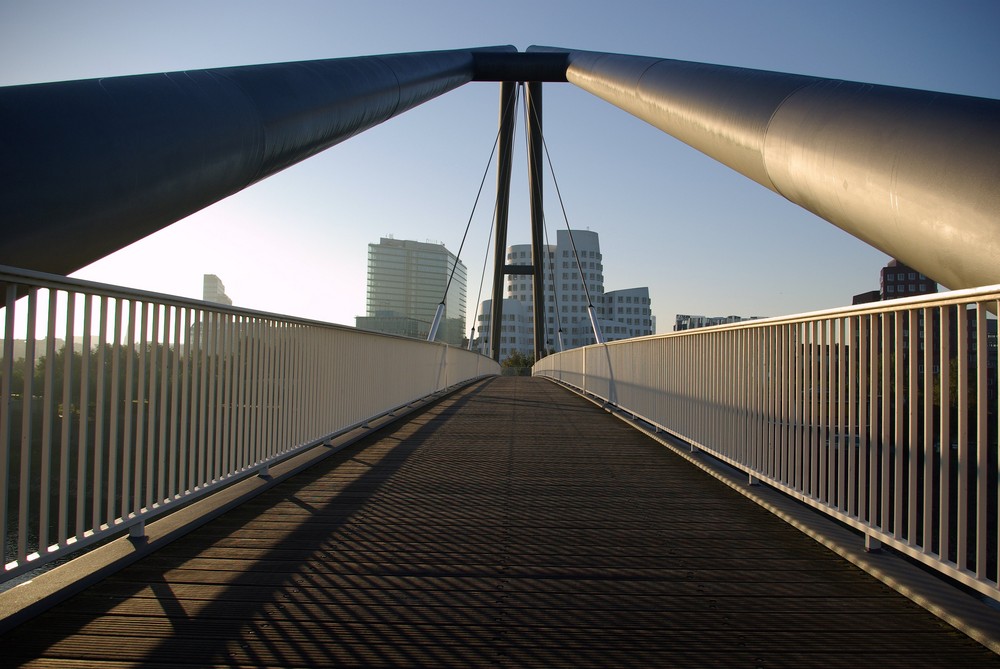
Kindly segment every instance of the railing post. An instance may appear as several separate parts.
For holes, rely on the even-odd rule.
[[[129,539],[135,541],[145,539],[146,535],[145,530],[145,520],[140,520],[128,526],[128,535]]]

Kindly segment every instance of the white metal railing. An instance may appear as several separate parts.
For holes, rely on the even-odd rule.
[[[534,365],[534,374],[550,377],[610,403],[748,473],[751,481],[762,481],[866,533],[868,547],[885,544],[935,568],[998,601],[998,461],[997,320],[1000,285],[802,315],[700,329],[576,349],[544,358]]]
[[[266,469],[272,463],[416,400],[470,379],[499,373],[499,366],[488,358],[455,347],[359,331],[349,328],[0,267],[0,337],[0,543],[4,560],[0,582],[127,528],[138,536],[147,518],[240,478]]]

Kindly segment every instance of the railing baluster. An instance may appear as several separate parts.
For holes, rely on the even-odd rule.
[[[236,395],[238,407],[234,415],[233,431],[235,440],[235,447],[239,454],[238,461],[242,468],[250,466],[254,463],[247,438],[247,408],[249,401],[249,385],[247,381],[247,372],[251,357],[250,320],[244,316],[240,316],[237,337],[239,349],[237,375]]]
[[[87,498],[89,491],[91,500],[90,509],[92,513],[97,495],[95,482],[88,483],[88,454],[95,442],[90,439],[90,397],[92,345],[93,300],[90,295],[83,294],[83,313],[79,391],[79,424],[76,448],[77,452],[77,468],[76,511],[74,535],[78,541],[83,538],[86,531],[86,513],[88,509]]]
[[[178,483],[174,493],[182,495],[193,488],[193,464],[192,451],[196,433],[196,421],[192,415],[195,403],[194,380],[196,376],[194,343],[196,335],[196,326],[192,320],[193,310],[185,307],[182,312],[183,334],[184,339],[183,346],[182,374],[180,408],[180,421],[176,431],[179,438],[177,471]]]
[[[160,343],[160,305],[148,304],[144,305],[150,310],[149,329],[142,349],[147,357],[144,367],[148,364],[145,415],[145,431],[144,452],[145,464],[144,487],[141,504],[143,509],[151,509],[156,502],[156,478],[158,455],[157,450],[159,395]]]
[[[939,441],[940,471],[939,476],[940,499],[939,528],[940,556],[943,561],[950,561],[954,544],[951,538],[952,518],[951,492],[953,487],[951,481],[952,440],[951,435],[951,406],[953,399],[951,388],[951,347],[953,343],[950,326],[953,307],[948,306],[941,309],[939,339],[940,367],[939,371],[940,401],[941,411]]]
[[[906,443],[905,438],[905,413],[904,409],[906,394],[905,376],[906,364],[906,329],[904,325],[905,311],[895,311],[895,321],[894,372],[892,392],[892,414],[894,418],[894,431],[890,453],[893,467],[892,488],[890,502],[892,517],[892,534],[899,539],[903,539],[903,512],[904,508],[903,499],[904,489],[903,484]]]
[[[849,425],[848,409],[849,405],[847,388],[848,382],[848,364],[852,349],[849,338],[848,318],[839,318],[835,321],[839,326],[839,335],[836,349],[837,375],[836,385],[837,389],[836,403],[837,421],[836,433],[837,437],[837,469],[834,481],[837,493],[836,507],[845,512],[849,512],[850,505],[846,503],[848,482],[850,478],[848,474],[848,461],[853,455],[853,442],[852,429]]]
[[[42,398],[43,403],[41,444],[40,451],[41,459],[38,492],[39,490],[38,550],[39,554],[45,554],[50,544],[52,482],[53,478],[52,470],[54,419],[55,408],[54,404],[57,391],[54,385],[54,371],[57,364],[55,346],[57,322],[58,293],[50,288],[47,292],[48,312],[45,345],[45,359]]]
[[[173,421],[170,411],[170,389],[174,384],[171,376],[172,362],[177,355],[171,345],[171,324],[175,313],[172,307],[165,304],[162,308],[162,321],[158,335],[160,355],[159,389],[158,394],[159,399],[158,420],[156,436],[156,484],[153,498],[156,504],[161,505],[169,498],[167,486],[167,464],[170,447],[168,440],[168,430]]]
[[[987,578],[988,544],[987,527],[989,474],[987,393],[988,385],[988,366],[987,312],[984,303],[975,303],[975,350],[972,357],[972,362],[975,368],[976,394],[976,434],[975,439],[976,451],[976,511],[975,534],[976,538],[975,573],[981,578]]]
[[[996,564],[993,572],[989,577],[994,583],[1000,583],[1000,490],[998,490],[994,509],[995,514],[991,528],[994,534],[993,559]],[[997,382],[994,402],[989,405],[989,409],[995,411],[996,422],[993,426],[994,434],[998,435],[998,443],[992,445],[996,465],[990,472],[991,480],[997,480],[1000,476],[1000,434],[1000,378]],[[990,359],[992,363],[993,375],[1000,376],[1000,325],[998,331],[991,344]],[[1000,314],[1000,300],[993,300],[987,304],[987,308],[994,314]]]
[[[108,340],[109,298],[101,295],[100,304],[98,346],[96,359],[95,415],[94,438],[93,481],[94,493],[92,527],[101,528],[104,515],[106,486],[109,476],[105,470],[105,464],[110,456],[106,458],[105,454],[108,449],[108,442],[106,438],[107,426],[106,413],[108,409],[106,397],[109,386],[107,375],[107,355],[110,349]]]
[[[881,346],[882,371],[881,388],[883,409],[881,414],[882,436],[880,447],[880,501],[879,528],[888,534],[892,532],[890,511],[891,493],[891,452],[893,445],[892,427],[894,423],[893,384],[894,353],[898,344],[896,337],[900,329],[895,321],[896,313],[888,313],[883,318],[883,336]]]
[[[23,377],[21,437],[18,508],[18,556],[27,556],[30,516],[30,499],[33,423],[32,419],[33,409],[36,332],[37,289],[33,288],[28,291],[28,299],[26,313],[27,324],[26,331]]]
[[[934,322],[939,319],[939,310],[934,308],[926,308],[922,310],[923,316],[923,390],[924,394],[923,411],[923,429],[924,433],[923,446],[924,465],[923,472],[923,501],[921,513],[923,523],[921,545],[924,552],[930,554],[934,551],[933,533],[934,495],[934,456],[934,439],[935,397],[934,380],[936,376],[934,368],[934,347],[935,335]]]
[[[209,469],[207,465],[209,454],[208,438],[209,412],[210,403],[209,396],[209,356],[211,349],[212,327],[211,316],[205,310],[199,310],[196,315],[196,321],[202,323],[199,334],[198,363],[199,376],[197,385],[198,389],[197,395],[194,396],[198,403],[198,410],[195,422],[197,429],[197,444],[196,451],[193,455],[196,465],[193,485],[194,489],[200,489],[206,484],[209,476]]]
[[[13,284],[8,284],[5,291],[5,309],[2,366],[0,370],[0,564],[7,561],[10,528],[8,522],[8,498],[11,487],[10,463],[13,450],[12,433],[14,418],[13,382],[14,370],[14,349],[17,287]]]
[[[149,303],[143,302],[136,305],[139,312],[139,329],[136,345],[137,370],[135,412],[135,431],[130,450],[134,452],[133,489],[133,497],[128,514],[122,514],[125,518],[141,509],[144,498],[144,476],[148,444],[146,440],[147,400],[148,324],[149,314]]]
[[[857,483],[859,474],[860,442],[859,436],[862,429],[859,425],[858,398],[861,390],[860,349],[860,317],[850,315],[847,319],[846,339],[843,349],[848,358],[845,382],[847,386],[847,423],[846,442],[843,447],[847,453],[846,502],[840,508],[853,518],[859,518],[856,496],[858,488]]]
[[[968,411],[969,407],[968,330],[967,308],[963,305],[959,308],[957,316],[957,405],[958,409],[957,420],[957,479],[956,562],[960,569],[968,569],[969,514],[969,469],[970,465],[969,448]]]
[[[128,302],[128,317],[126,323],[125,354],[125,379],[124,398],[121,409],[124,413],[124,426],[122,434],[121,495],[119,509],[119,517],[123,522],[129,518],[130,505],[133,483],[137,485],[132,468],[134,445],[132,441],[135,412],[133,408],[133,395],[135,388],[136,329],[137,301],[131,298]]]
[[[907,543],[913,546],[918,545],[916,539],[918,523],[918,465],[919,443],[918,437],[919,401],[920,321],[917,310],[909,310],[905,313],[909,324],[908,363],[907,387],[908,393],[908,429],[905,441],[905,452],[908,466],[907,479],[907,502],[906,509]]]
[[[59,501],[58,518],[58,543],[63,546],[68,539],[69,525],[70,499],[74,498],[70,473],[70,457],[72,441],[73,406],[73,380],[74,338],[76,294],[68,291],[66,298],[65,330],[63,356],[62,406],[61,419],[59,488],[57,492]]]
[[[857,507],[854,516],[863,523],[870,523],[868,492],[870,488],[868,461],[868,454],[871,442],[870,427],[871,423],[869,409],[871,396],[870,392],[869,377],[874,375],[871,365],[872,315],[860,315],[857,321],[858,330],[857,361],[858,372],[857,379],[857,470]]]
[[[792,385],[790,381],[792,377],[791,325],[782,325],[777,328],[780,335],[781,369],[780,383],[781,391],[781,399],[779,403],[781,410],[779,418],[781,422],[781,440],[777,445],[780,458],[778,466],[778,480],[786,484],[791,478],[791,443]]]

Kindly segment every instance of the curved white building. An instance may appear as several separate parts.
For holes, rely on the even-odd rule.
[[[596,343],[588,312],[589,303],[593,302],[605,340],[609,341],[653,334],[654,330],[648,287],[635,288],[605,293],[604,269],[598,233],[587,230],[561,231],[557,231],[557,245],[545,247],[544,287],[545,291],[546,334],[545,348],[553,352]],[[506,278],[500,348],[501,360],[515,350],[530,355],[534,350],[532,277],[528,275],[511,275]],[[489,353],[490,299],[481,303],[476,322],[476,344],[481,352]],[[531,247],[528,243],[507,247],[506,265],[531,265]]]

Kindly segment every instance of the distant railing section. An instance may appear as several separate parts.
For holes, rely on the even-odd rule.
[[[534,367],[534,374],[550,377],[610,403],[748,473],[751,481],[761,480],[865,533],[869,549],[884,543],[998,600],[998,476],[997,316],[1000,285],[802,315],[707,328],[577,349],[543,358]]]
[[[428,395],[477,377],[499,373],[499,366],[490,359],[458,348],[359,331],[343,327],[0,267],[2,357],[0,361],[0,525],[4,567],[0,582],[126,528],[138,536],[147,518],[244,476],[266,471],[270,464]]]

